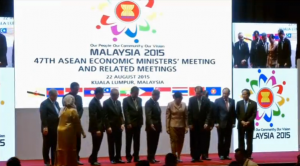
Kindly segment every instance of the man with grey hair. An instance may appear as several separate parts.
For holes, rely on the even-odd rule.
[[[235,43],[235,44],[233,48],[234,66],[234,68],[248,68],[249,50],[248,44],[244,41],[244,37],[242,33],[240,32],[238,35],[238,39],[239,41]]]
[[[147,140],[147,154],[148,154],[147,158],[150,163],[155,163],[159,162],[159,161],[155,159],[155,156],[159,140],[159,137],[162,130],[161,113],[161,111],[158,101],[160,97],[160,91],[156,90],[155,89],[152,93],[152,97],[146,102],[145,107],[146,126]]]
[[[57,129],[59,121],[59,114],[60,108],[58,103],[57,100],[56,102],[58,93],[55,89],[51,89],[48,93],[49,93],[48,98],[41,103],[40,108],[41,127],[41,131],[43,135],[43,153],[42,151],[45,166],[50,166],[49,151],[51,148],[51,164],[54,165],[57,140]]]

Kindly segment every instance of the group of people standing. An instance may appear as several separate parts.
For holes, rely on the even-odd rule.
[[[190,98],[188,105],[182,102],[183,96],[180,91],[173,94],[173,101],[168,104],[166,111],[166,132],[170,135],[171,152],[177,156],[178,162],[182,162],[180,158],[184,142],[185,134],[190,132],[190,143],[192,162],[202,162],[202,160],[210,160],[208,155],[211,131],[216,126],[218,133],[218,152],[221,160],[232,160],[229,156],[232,131],[238,119],[239,147],[245,149],[244,141],[245,133],[247,137],[247,157],[251,159],[252,149],[252,143],[254,127],[254,120],[256,113],[257,103],[249,99],[250,91],[246,89],[242,91],[243,100],[239,101],[236,106],[234,100],[230,98],[230,91],[227,87],[223,89],[223,96],[213,102],[208,98],[208,92],[198,85],[195,89],[196,95]],[[90,165],[101,165],[97,160],[97,155],[100,148],[104,133],[107,132],[109,160],[112,164],[119,163],[125,163],[121,158],[122,134],[125,129],[126,137],[126,163],[139,162],[140,140],[141,129],[144,123],[142,100],[139,96],[139,87],[131,87],[131,95],[123,99],[122,106],[119,100],[119,91],[113,88],[110,93],[110,98],[104,101],[102,106],[100,101],[104,94],[104,89],[99,87],[94,90],[94,96],[89,105],[89,131],[92,137],[92,152],[89,158]],[[80,162],[79,153],[80,149],[81,135],[85,138],[85,133],[81,126],[80,119],[83,113],[82,98],[77,94],[79,90],[79,83],[73,82],[70,87],[71,92],[63,97],[63,107],[61,110],[57,100],[57,93],[55,89],[49,90],[49,98],[42,102],[40,110],[42,124],[43,142],[43,156],[45,165],[50,166],[50,160],[48,154],[51,148],[51,164],[57,166],[65,166],[84,165]],[[145,128],[147,136],[147,160],[151,163],[158,163],[155,157],[160,135],[163,130],[161,114],[162,112],[158,102],[160,95],[160,91],[154,90],[151,97],[146,103],[144,108],[145,112]],[[132,141],[133,143],[133,155],[131,152]]]
[[[239,41],[234,44],[233,46],[234,68],[249,68],[248,60],[250,57],[250,67],[255,68],[291,68],[292,64],[291,59],[292,50],[291,52],[291,43],[289,39],[285,35],[284,31],[281,29],[278,30],[279,41],[278,44],[275,40],[275,36],[271,33],[268,37],[266,33],[261,34],[257,31],[254,31],[253,35],[255,39],[251,41],[251,47],[249,52],[248,43],[244,41],[244,35],[241,33],[238,34]]]

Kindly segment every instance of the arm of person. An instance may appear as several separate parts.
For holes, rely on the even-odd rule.
[[[188,109],[189,108],[185,107],[184,114],[184,119],[185,123],[183,124],[185,124],[186,132],[188,131]]]
[[[166,132],[169,133],[170,129],[171,114],[171,107],[170,109],[171,105],[170,103],[169,103],[166,110]]]
[[[254,49],[255,45],[253,44],[253,40],[251,43],[251,48],[249,53],[249,49],[247,44],[248,51],[250,58],[250,63],[253,63],[254,57],[255,56],[254,53],[255,52]]]
[[[214,112],[216,113],[214,113],[215,119],[215,126],[218,127],[220,122],[220,118],[219,115],[220,113],[219,108],[220,110],[218,103],[218,99],[216,99],[214,103],[215,103],[215,108]]]
[[[142,126],[144,121],[143,112],[142,101],[141,97],[140,99],[141,113],[140,119],[140,123]]]
[[[188,108],[188,124],[189,126],[193,125],[193,116],[192,103],[191,104],[192,98],[189,99]]]
[[[103,121],[105,124],[105,128],[107,129],[111,127],[111,126],[108,119],[108,113],[109,109],[108,104],[105,100],[103,103],[103,113],[104,111],[103,116],[104,116]]]
[[[244,45],[246,46],[245,51],[245,58],[247,64],[248,62],[248,60],[250,56],[249,47],[247,43]],[[251,62],[251,57],[250,60]],[[252,56],[252,58],[253,58],[253,57]]]
[[[78,103],[75,104],[78,104],[77,108],[79,109],[77,110],[79,115],[80,120],[83,114],[84,109],[83,111],[83,105],[81,96],[78,96]]]
[[[124,98],[123,101],[123,111],[126,123],[128,123],[126,125],[132,124],[131,123],[131,121],[128,109],[128,103],[127,98]]]
[[[211,118],[212,113],[211,115],[212,104],[208,101],[207,102],[206,100],[204,109],[207,110],[208,110],[205,122],[206,125],[207,123],[208,127],[211,123],[212,117]]]
[[[254,122],[255,116],[256,118],[257,110],[257,103],[256,102],[252,104],[255,106],[253,106],[253,110],[250,117],[248,119],[249,124],[250,123]]]
[[[73,123],[75,130],[77,134],[78,135],[82,134],[85,138],[85,133],[82,127],[81,122],[79,118],[79,116],[76,110],[74,109],[72,109],[72,113],[71,114],[73,119]]]
[[[240,118],[240,113],[239,104],[238,106],[239,102],[237,102],[236,107],[236,117],[239,123],[240,122],[243,120]]]
[[[235,100],[233,100],[233,110],[231,114],[232,118],[231,116],[232,122],[232,123],[235,127],[236,121],[236,115],[235,108],[236,108],[235,104]]]
[[[94,103],[90,103],[89,106],[88,111],[89,109],[89,121],[92,126],[97,126],[97,108]]]
[[[42,128],[47,128],[48,127],[47,120],[47,112],[46,107],[44,103],[41,103],[40,108],[40,117],[42,125]]]
[[[123,112],[121,110],[120,115],[120,120],[122,125],[124,125],[125,121],[124,122]],[[120,105],[121,105],[120,101],[119,104]],[[120,110],[122,109],[121,107]]]
[[[152,118],[152,107],[150,103],[148,102],[146,102],[145,106],[145,110],[146,124],[147,126],[151,126],[153,124],[152,120],[151,116]]]
[[[287,54],[288,56],[286,58],[286,62],[289,66],[289,64],[291,60],[291,53],[292,55],[291,50],[291,44],[289,39],[288,46],[288,50]],[[290,63],[290,65],[291,65],[291,64]]]

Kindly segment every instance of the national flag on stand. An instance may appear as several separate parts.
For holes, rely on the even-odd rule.
[[[209,96],[220,96],[221,94],[221,87],[206,87],[206,91],[207,91]]]
[[[155,90],[157,90],[161,92],[171,92],[171,87],[156,87]]]
[[[55,89],[57,91],[58,95],[57,97],[63,97],[64,95],[64,88],[48,88],[46,89],[47,93],[47,97],[49,97],[49,92],[51,89]]]
[[[72,92],[71,91],[71,89],[69,88],[65,88],[65,92],[68,93]],[[79,88],[79,91],[77,92],[82,93],[83,92],[83,88]]]
[[[189,96],[196,96],[196,94],[195,87],[189,87]],[[205,89],[205,87],[201,87],[203,88],[204,91]]]
[[[152,93],[154,89],[153,87],[139,87],[140,90],[139,93],[140,96],[152,96]]]
[[[84,88],[84,97],[94,97],[95,89],[97,88]]]
[[[113,89],[117,89],[118,91],[118,88],[114,87],[110,88],[112,87],[108,87],[104,88],[104,96],[110,96],[111,90]]]
[[[188,87],[172,87],[172,92],[173,94],[178,91],[182,93],[183,96],[188,96]]]
[[[130,94],[130,92],[131,88],[125,88],[127,87],[123,88],[120,88],[120,96],[124,96],[122,97],[126,96],[129,96]]]

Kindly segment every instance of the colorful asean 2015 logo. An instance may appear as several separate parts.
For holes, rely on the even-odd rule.
[[[286,87],[286,81],[278,82],[278,81],[275,76],[275,70],[272,71],[272,75],[268,76],[264,74],[262,74],[262,70],[260,69],[259,68],[258,73],[259,74],[258,79],[255,79],[251,80],[247,77],[246,82],[250,84],[251,91],[251,95],[252,94],[256,95],[257,105],[258,103],[258,108],[256,118],[256,126],[259,126],[259,121],[263,119],[270,124],[270,128],[274,126],[272,119],[275,117],[280,117],[280,116],[284,119],[285,115],[282,111],[281,107],[287,102],[289,102],[290,98],[284,98],[282,95],[284,88],[285,85]]]
[[[145,8],[152,9],[154,5],[154,0],[148,0],[147,4],[141,8],[142,5],[138,5],[143,3],[145,1],[137,1],[139,2],[131,1],[121,1],[114,6],[115,9],[114,14],[116,18],[112,18],[110,21],[113,20],[114,22],[109,23],[109,22],[110,16],[106,15],[102,15],[100,23],[102,24],[100,25],[96,25],[96,29],[101,29],[103,25],[104,26],[110,26],[111,30],[111,31],[114,36],[112,40],[115,42],[119,41],[118,40],[118,36],[124,33],[129,37],[134,39],[134,43],[139,43],[139,39],[136,38],[139,31],[140,32],[145,32],[150,31],[154,34],[156,33],[156,29],[152,29],[148,21],[151,21],[157,17],[157,14],[154,12],[149,15],[150,16],[145,17],[145,13],[144,15],[145,19],[140,17]],[[99,10],[102,10],[101,11],[105,8],[110,5],[113,5],[112,1],[108,0],[108,2],[99,5]],[[123,24],[136,28],[133,32],[129,27],[120,27],[122,23]],[[143,24],[145,25],[138,25],[139,23]],[[117,23],[119,22],[120,24]]]

